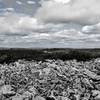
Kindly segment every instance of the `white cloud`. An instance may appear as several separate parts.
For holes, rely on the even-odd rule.
[[[28,4],[35,4],[35,1],[27,1]]]
[[[6,13],[0,17],[0,33],[18,33],[29,32],[29,33],[34,29],[38,27],[37,24],[37,20],[33,17],[27,16],[29,15],[25,15],[14,13]]]
[[[88,26],[84,26],[82,29],[82,32],[89,34],[100,34],[100,23],[97,24]]]
[[[17,4],[22,5],[22,2],[20,1],[16,1]]]
[[[5,11],[12,11],[10,12],[14,11],[14,8],[6,8]]]
[[[41,6],[38,10],[36,14],[36,16],[40,21],[47,22],[59,23],[64,22],[62,23],[71,22],[81,24],[83,25],[96,24],[99,22],[100,22],[100,10],[99,12],[100,6],[100,1],[98,0],[72,0],[68,3],[64,4],[62,0],[42,0],[41,5]],[[65,3],[66,0],[64,0]],[[60,3],[61,2],[63,3]]]
[[[65,4],[70,2],[70,0],[53,0],[56,2]]]
[[[14,12],[16,10],[13,8],[1,8],[0,11],[5,12]]]
[[[80,43],[84,43],[83,44],[88,41],[93,41],[90,43],[94,42],[98,42],[100,41],[99,36],[100,38],[100,34],[94,35],[96,34],[86,34],[87,30],[92,31],[96,30],[100,30],[100,24],[93,25],[81,27],[83,26],[71,23],[70,24],[62,23],[57,24],[51,23],[40,23],[37,19],[37,18],[27,15],[20,14],[12,12],[6,12],[8,13],[4,13],[1,17],[0,15],[0,40],[4,40],[0,43],[3,44],[7,45],[9,44],[16,45],[16,44],[20,45],[22,43],[26,44],[29,43],[42,44],[44,45],[42,46],[47,46],[43,44],[45,44],[49,45],[51,44],[55,44],[55,45],[59,44],[58,46],[62,45],[63,46],[70,43],[75,44],[73,43],[77,44],[77,42],[80,46]],[[93,28],[89,28],[90,27],[95,27]],[[87,27],[89,27],[88,28],[84,28]]]

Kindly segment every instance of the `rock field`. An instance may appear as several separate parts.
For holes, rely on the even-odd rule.
[[[75,60],[64,61],[60,60],[47,60],[43,62],[41,61],[31,61],[19,60],[15,62],[8,64],[0,64],[0,100],[100,100],[100,58],[89,61],[84,61],[78,62]]]

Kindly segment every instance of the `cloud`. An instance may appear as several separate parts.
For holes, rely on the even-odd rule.
[[[33,1],[27,1],[28,4],[35,4],[37,2]]]
[[[70,0],[53,0],[56,2],[65,4],[70,2]]]
[[[1,11],[4,13],[5,12],[14,12],[16,10],[13,8],[3,8],[1,9],[0,10]]]
[[[84,26],[82,29],[82,32],[89,34],[100,34],[100,23],[97,24],[88,26]]]
[[[27,15],[19,14],[15,13],[11,13],[8,12],[4,13],[4,15],[0,16],[0,33],[9,33],[7,34],[11,33],[9,34],[14,33],[23,33],[26,32],[24,33],[29,32],[30,34],[31,31],[38,27],[37,24],[37,20],[34,18]]]
[[[20,1],[16,1],[17,4],[21,5],[24,4]]]
[[[88,32],[98,30],[99,32],[100,28],[100,24],[99,23],[94,25],[90,25],[84,26],[78,24],[72,23],[56,23],[58,24],[52,23],[42,23],[35,17],[28,15],[19,13],[11,12],[6,12],[0,16],[0,40],[4,40],[2,41],[0,41],[1,42],[0,45],[9,46],[10,48],[10,45],[15,46],[25,46],[27,47],[35,45],[37,48],[37,46],[41,47],[67,47],[65,46],[72,47],[70,46],[74,47],[83,46],[83,48],[85,44],[88,43],[88,47],[90,47],[92,43],[97,44],[99,41],[100,43],[100,34],[90,33],[86,33]],[[88,28],[85,28],[86,27]],[[92,27],[94,28],[91,28]]]
[[[55,24],[51,23],[45,24],[38,22],[38,20],[36,18],[26,15],[15,13],[10,13],[8,12],[6,13],[0,17],[0,34],[2,34],[6,36],[14,37],[15,36],[20,37],[18,36],[31,40],[29,39],[33,40],[32,39],[36,40],[47,39],[51,41],[52,41],[56,40],[60,42],[61,40],[62,42],[62,40],[66,42],[66,40],[71,41],[78,41],[84,39],[88,39],[90,38],[91,40],[91,35],[85,34],[84,34],[83,30],[81,33],[81,26],[73,24]],[[96,28],[96,25],[95,26]],[[83,28],[84,30],[84,27]]]
[[[82,25],[86,25],[97,24],[99,21],[100,23],[100,10],[99,12],[100,6],[100,1],[98,0],[88,0],[90,1],[84,0],[69,0],[71,1],[67,0],[68,1],[64,0],[42,0],[41,5],[41,6],[37,11],[36,16],[40,21],[44,22],[59,23],[69,23],[67,22],[77,23]],[[66,3],[67,2],[69,3]]]

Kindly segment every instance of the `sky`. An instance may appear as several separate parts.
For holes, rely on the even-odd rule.
[[[0,0],[0,47],[15,48],[42,48],[100,48],[100,0]]]

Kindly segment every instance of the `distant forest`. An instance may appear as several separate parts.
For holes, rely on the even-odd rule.
[[[78,61],[86,61],[96,58],[100,57],[100,49],[66,49],[68,48],[59,49],[61,48],[57,49],[59,48],[47,49],[18,49],[14,48],[16,49],[12,48],[14,49],[10,48],[12,49],[0,49],[0,63],[8,63],[13,62],[19,59],[31,60],[44,61],[46,59],[53,59],[57,60],[58,59],[65,60],[69,60],[76,59]]]

